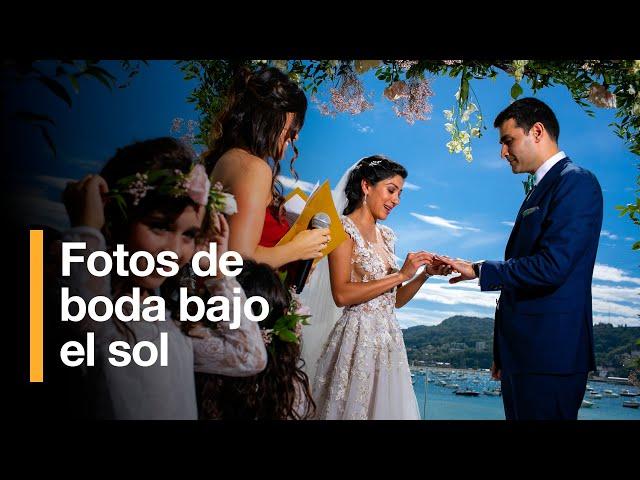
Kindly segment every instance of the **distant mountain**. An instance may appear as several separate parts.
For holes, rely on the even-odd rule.
[[[403,330],[404,338],[410,363],[421,362],[428,364],[439,362],[447,362],[457,368],[489,368],[492,362],[493,318],[485,318],[462,316],[453,316],[434,326],[415,326]],[[609,375],[628,376],[629,368],[625,366],[633,354],[638,356],[638,347],[634,344],[640,336],[640,327],[615,327],[609,324],[596,324],[594,328],[594,340],[597,364],[601,366],[614,367],[609,371]]]

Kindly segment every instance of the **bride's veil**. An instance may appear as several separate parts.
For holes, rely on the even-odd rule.
[[[309,382],[313,385],[317,364],[325,344],[335,324],[341,315],[342,309],[336,306],[332,296],[328,263],[328,259],[326,255],[317,265],[310,278],[309,283],[303,290],[300,296],[302,303],[310,308],[312,316],[309,320],[311,324],[304,327],[302,338],[302,354],[305,364],[304,369],[309,378]],[[333,199],[338,215],[342,214],[347,205],[345,190],[351,173],[361,160],[357,161],[344,174],[332,192]]]

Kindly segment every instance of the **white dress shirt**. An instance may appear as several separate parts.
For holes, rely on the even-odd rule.
[[[536,171],[534,175],[535,175],[535,186],[537,186],[542,179],[551,168],[558,162],[566,157],[566,155],[563,151],[559,151],[559,152],[555,154],[544,162],[542,164]]]

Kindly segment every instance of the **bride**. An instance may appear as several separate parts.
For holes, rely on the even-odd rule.
[[[431,266],[433,255],[424,251],[408,254],[402,267],[398,269],[394,252],[395,236],[391,228],[377,224],[379,220],[385,220],[398,204],[407,173],[404,167],[382,156],[372,156],[360,160],[342,178],[335,190],[336,204],[345,230],[350,237],[321,262],[311,278],[309,287],[303,291],[302,301],[313,309],[312,325],[304,328],[303,353],[309,375],[313,379],[313,394],[317,407],[317,419],[421,419],[413,390],[402,333],[394,312],[411,300],[430,275],[451,273],[447,265]],[[424,265],[424,271],[416,276],[417,270]],[[330,279],[331,295],[327,292]],[[338,307],[344,307],[340,315]]]

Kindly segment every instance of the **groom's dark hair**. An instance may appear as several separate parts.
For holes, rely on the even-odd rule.
[[[547,131],[550,137],[557,143],[559,137],[560,129],[558,121],[554,113],[548,105],[541,101],[535,98],[527,97],[514,102],[497,116],[494,122],[494,128],[499,128],[503,123],[512,118],[515,120],[516,125],[524,130],[527,135],[533,125],[538,122],[542,123]]]

